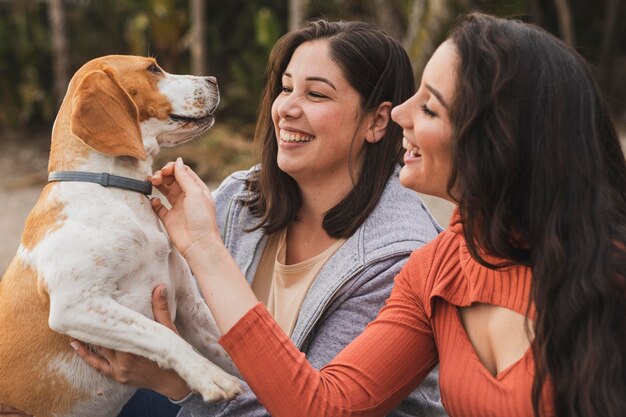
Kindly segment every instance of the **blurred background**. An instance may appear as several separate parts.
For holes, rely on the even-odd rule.
[[[0,202],[3,208],[0,220],[0,271],[4,270],[17,248],[24,220],[37,198],[47,176],[47,160],[51,127],[71,75],[89,59],[108,54],[130,54],[156,57],[162,67],[170,73],[214,75],[218,78],[222,95],[216,126],[207,135],[188,144],[161,152],[157,165],[181,155],[209,184],[216,184],[232,171],[250,166],[254,161],[252,137],[268,54],[276,40],[290,29],[316,18],[369,21],[377,25],[402,42],[412,59],[417,80],[428,58],[463,11],[478,10],[535,23],[573,45],[590,63],[611,106],[620,132],[625,132],[626,119],[626,1],[620,0],[228,0],[0,0]],[[428,198],[427,203],[442,224],[447,223],[452,206],[440,200]]]

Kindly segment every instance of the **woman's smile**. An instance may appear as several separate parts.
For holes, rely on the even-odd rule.
[[[403,137],[403,148],[407,151],[404,156],[404,160],[405,164],[411,163],[417,160],[421,155],[419,148],[408,140],[406,137]]]
[[[315,136],[311,135],[301,132],[295,131],[291,131],[280,129],[280,139],[282,142],[293,143],[302,143],[309,142],[315,138]]]

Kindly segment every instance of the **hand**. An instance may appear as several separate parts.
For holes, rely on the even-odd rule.
[[[153,175],[152,183],[167,199],[171,205],[171,209],[167,209],[157,197],[151,200],[153,209],[164,225],[171,240],[183,256],[187,259],[192,251],[216,240],[222,242],[216,220],[214,203],[209,189],[204,183],[189,167],[184,165],[180,157],[175,163],[169,163]],[[200,248],[200,252],[206,252]]]
[[[32,417],[31,415],[27,414],[8,406],[3,404],[0,404],[0,416],[5,417]]]
[[[120,383],[153,390],[175,400],[184,398],[190,391],[185,382],[175,371],[160,368],[158,364],[148,359],[134,354],[112,350],[102,347],[97,347],[98,354],[89,349],[86,345],[78,341],[73,341],[72,346],[80,357],[86,361],[89,365],[104,375]],[[158,285],[152,292],[152,307],[155,320],[159,323],[177,332],[175,325],[171,320],[167,302],[166,289],[164,285]]]
[[[169,210],[157,199],[152,199],[152,207],[165,226],[171,240],[185,259],[193,272],[194,276],[220,330],[225,333],[246,313],[259,302],[237,264],[223,243],[217,224],[215,206],[210,191],[198,176],[178,158],[176,163],[169,163],[153,175],[152,184],[165,195],[172,206]]]

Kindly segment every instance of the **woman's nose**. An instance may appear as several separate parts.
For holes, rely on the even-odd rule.
[[[407,116],[408,113],[407,104],[409,100],[402,103],[391,109],[391,119],[399,125],[405,127],[406,127],[409,119]]]
[[[391,119],[395,122],[399,124],[400,124],[400,122],[402,114],[402,110],[401,108],[402,104],[399,105],[391,109]]]
[[[301,116],[303,112],[298,98],[292,93],[288,94],[290,95],[280,96],[277,99],[278,104],[277,109],[279,116],[283,118],[291,117],[292,118],[296,118]]]

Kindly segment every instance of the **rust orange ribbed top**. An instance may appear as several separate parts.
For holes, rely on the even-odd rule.
[[[479,302],[501,306],[526,315],[530,293],[531,273],[529,268],[520,265],[492,271],[471,258],[463,237],[461,224],[455,215],[448,229],[430,243],[414,253],[396,279],[393,291],[377,318],[329,364],[319,371],[310,366],[303,354],[297,350],[260,303],[252,309],[220,340],[259,399],[274,417],[313,416],[381,416],[401,402],[422,380],[435,365],[440,363],[440,387],[443,404],[450,416],[481,417],[532,417],[531,388],[534,369],[530,348],[520,360],[494,376],[480,362],[461,322],[457,307]]]

